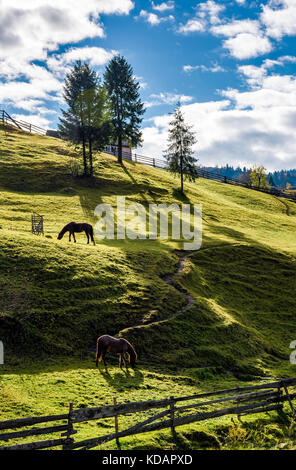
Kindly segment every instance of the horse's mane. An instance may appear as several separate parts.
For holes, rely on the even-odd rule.
[[[66,224],[59,233],[59,237],[64,235],[66,231],[67,232],[69,230],[69,226],[73,224],[73,222]]]
[[[128,346],[128,354],[134,358],[135,361],[137,358],[138,357],[136,352],[132,345],[125,339],[126,342]]]

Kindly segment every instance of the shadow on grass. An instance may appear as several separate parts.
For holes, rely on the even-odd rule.
[[[182,193],[180,188],[174,189],[173,190],[173,197],[178,200],[182,202],[183,203],[190,203],[190,199],[188,197],[184,192]]]
[[[109,386],[115,389],[119,392],[123,391],[128,387],[136,387],[140,385],[140,384],[144,382],[144,376],[142,372],[138,368],[131,372],[130,369],[122,369],[117,372],[110,374],[109,370],[101,369],[100,367],[99,372]]]

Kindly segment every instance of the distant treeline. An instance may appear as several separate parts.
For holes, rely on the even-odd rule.
[[[270,185],[285,188],[288,182],[292,187],[296,187],[296,169],[290,169],[288,170],[283,170],[271,172],[267,173],[267,180]],[[216,167],[202,167],[209,171],[213,171],[219,174],[224,175],[229,178],[241,179],[245,176],[247,176],[251,169],[245,167],[241,168],[239,167],[233,168],[235,167],[227,165],[222,167],[214,166]]]

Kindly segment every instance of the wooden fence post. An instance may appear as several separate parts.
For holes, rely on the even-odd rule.
[[[175,418],[175,403],[174,396],[171,396],[170,399],[170,408],[171,426],[171,431],[174,432],[175,430],[174,422]]]
[[[295,410],[291,399],[289,394],[288,389],[284,381],[283,380],[282,384],[286,394],[290,407],[292,411],[292,415],[294,421],[295,419]]]
[[[67,433],[62,434],[62,436],[66,435],[66,438],[63,445],[63,450],[71,450],[72,448],[72,444],[74,443],[74,439],[70,437],[73,433],[74,435],[72,419],[73,404],[71,401],[69,404],[68,424],[68,428],[66,432]]]
[[[240,401],[239,394],[240,388],[238,383],[237,385],[237,407],[239,410],[240,405]],[[239,413],[239,412],[238,410],[237,416],[237,417],[240,421],[241,417]]]
[[[118,419],[118,415],[116,414],[114,419],[115,423],[115,433],[117,434],[119,432]],[[120,448],[120,444],[119,439],[120,438],[116,437],[116,443],[118,448]],[[118,405],[117,404],[117,400],[115,396],[113,399],[114,406]]]

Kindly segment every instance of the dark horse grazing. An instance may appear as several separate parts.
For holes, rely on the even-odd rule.
[[[71,222],[64,226],[62,230],[60,232],[58,236],[58,240],[62,239],[63,235],[67,232],[69,232],[69,243],[71,240],[71,236],[73,236],[75,244],[76,242],[75,236],[74,232],[80,232],[84,231],[87,237],[87,242],[89,245],[89,236],[94,245],[95,245],[95,243],[93,235],[93,226],[87,223],[79,223]]]
[[[121,369],[123,361],[127,369],[127,363],[125,357],[125,353],[127,353],[129,357],[129,361],[133,369],[135,367],[135,363],[137,358],[137,354],[132,346],[126,339],[120,338],[118,339],[114,337],[108,335],[104,335],[97,338],[96,361],[96,366],[98,366],[98,361],[103,360],[106,370],[107,366],[105,358],[107,351],[115,354],[119,354],[119,364]]]

